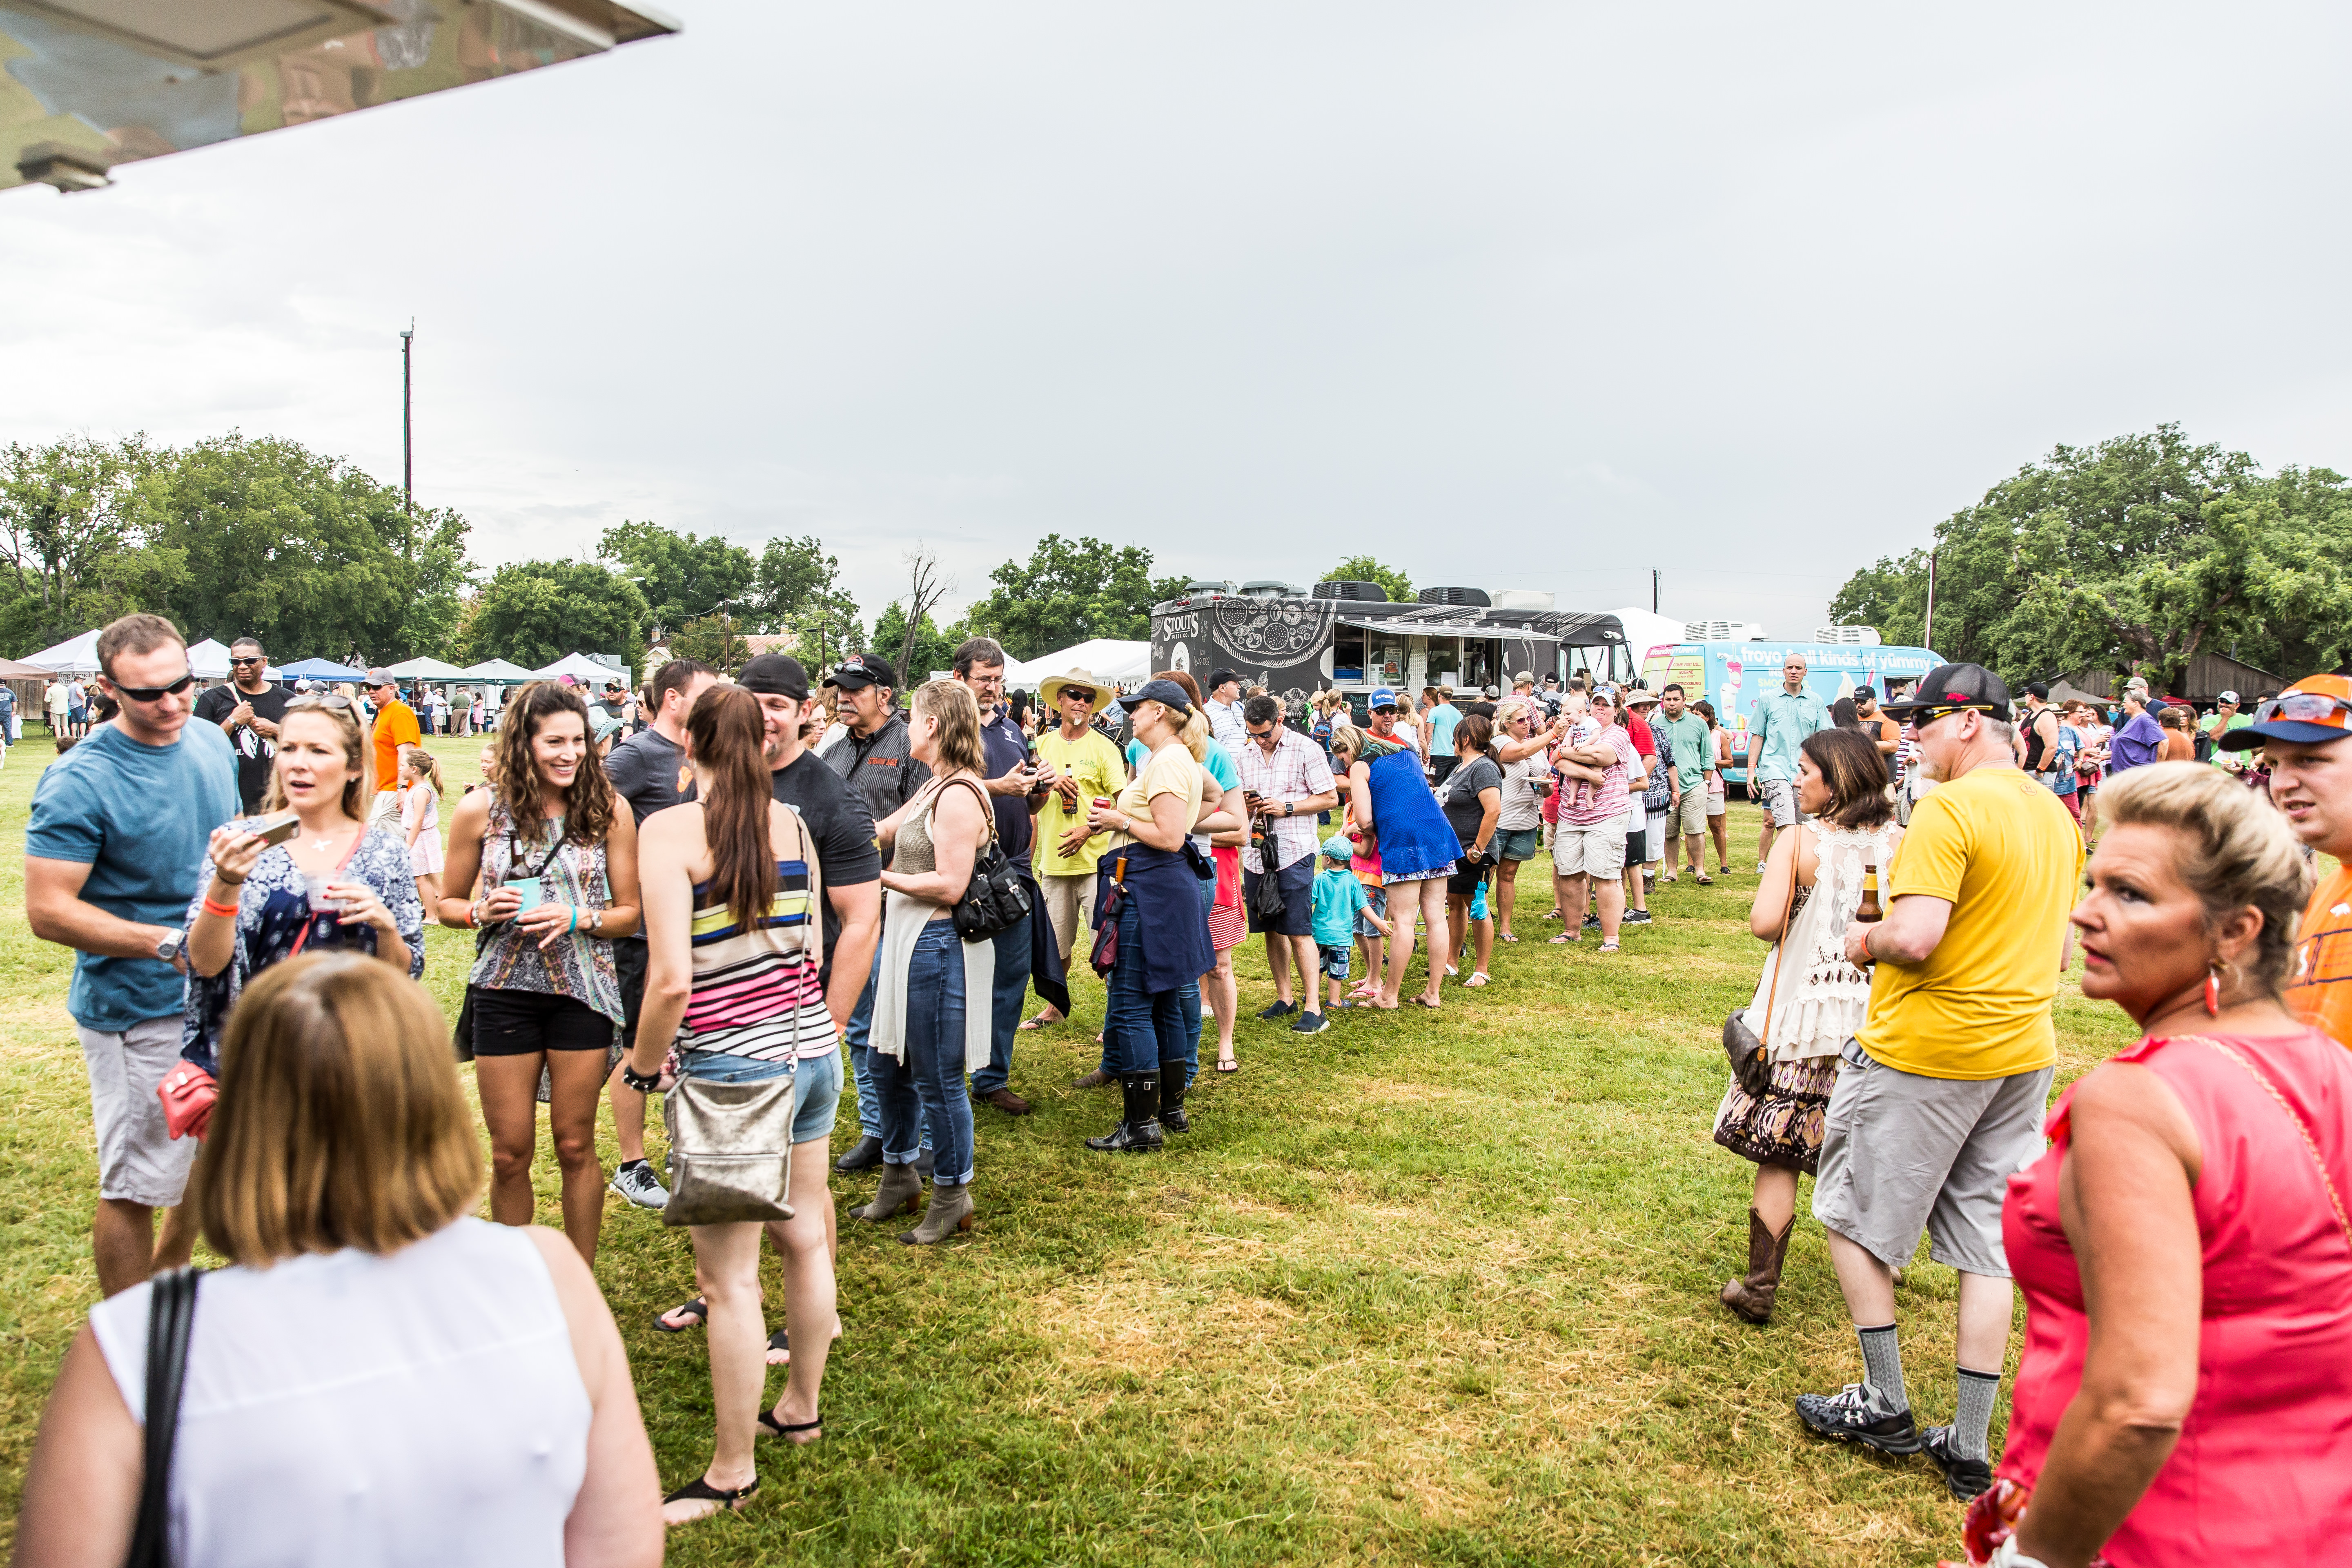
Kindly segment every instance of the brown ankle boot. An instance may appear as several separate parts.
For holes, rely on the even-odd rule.
[[[1769,1322],[1794,1223],[1794,1215],[1776,1237],[1753,1208],[1749,1209],[1749,1263],[1747,1277],[1726,1283],[1719,1299],[1738,1316],[1752,1323],[1762,1324]]]

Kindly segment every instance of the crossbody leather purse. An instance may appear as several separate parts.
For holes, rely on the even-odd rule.
[[[1795,858],[1792,852],[1789,901],[1771,952],[1773,966],[1761,1033],[1748,1025],[1745,1009],[1736,1009],[1727,1016],[1721,1037],[1732,1072],[1743,1092],[1759,1098],[1769,1089],[1771,1068],[1769,1048],[1769,1029],[1786,959],[1785,945],[1792,917],[1797,886]]]

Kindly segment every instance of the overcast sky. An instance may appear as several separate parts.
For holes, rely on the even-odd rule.
[[[2041,452],[2172,421],[2263,459],[2347,468],[2346,12],[2342,5],[1573,6],[1556,4],[1068,4],[664,0],[686,31],[582,62],[122,169],[112,190],[64,199],[39,186],[0,194],[0,440],[139,431],[178,443],[238,427],[342,454],[394,482],[400,470],[399,329],[416,318],[418,499],[467,514],[479,562],[591,552],[600,529],[629,517],[742,540],[815,532],[840,558],[868,619],[904,588],[902,556],[920,540],[943,554],[967,601],[1048,531],[1149,546],[1167,572],[1306,580],[1361,550],[1430,583],[1553,589],[1564,609],[1647,604],[1654,566],[1668,616],[1744,617],[1801,637],[1853,567],[1925,542],[1934,522]]]

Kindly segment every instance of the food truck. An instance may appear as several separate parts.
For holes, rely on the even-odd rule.
[[[1730,764],[1723,773],[1727,783],[1746,785],[1748,780],[1746,760],[1749,726],[1758,702],[1782,689],[1784,662],[1792,651],[1807,658],[1806,690],[1827,708],[1839,698],[1851,696],[1856,687],[1869,683],[1885,701],[1892,689],[1907,688],[1944,660],[1927,648],[1876,645],[1874,631],[1869,641],[1704,640],[1652,647],[1642,662],[1643,679],[1654,691],[1678,682],[1692,701],[1704,697],[1715,707],[1719,725],[1729,731]]]
[[[1151,608],[1151,667],[1187,670],[1202,680],[1220,667],[1238,671],[1244,686],[1263,686],[1298,716],[1315,691],[1335,688],[1350,698],[1360,719],[1364,696],[1382,686],[1415,692],[1425,685],[1447,685],[1459,696],[1492,685],[1506,690],[1516,673],[1567,675],[1584,668],[1601,679],[1630,679],[1636,661],[1617,616],[1558,611],[1549,594],[1452,586],[1423,589],[1412,602],[1391,602],[1380,584],[1332,580],[1306,588],[1273,580],[1235,584],[1203,581]]]

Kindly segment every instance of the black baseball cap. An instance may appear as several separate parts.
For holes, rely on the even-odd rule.
[[[2038,681],[2030,683],[2026,689],[2027,695],[2038,701],[2046,701],[2050,695],[2050,689],[2047,683]]]
[[[1228,682],[1237,682],[1241,679],[1239,672],[1229,668],[1221,668],[1213,671],[1203,690],[1213,692]]]
[[[783,695],[797,701],[807,701],[809,691],[804,668],[792,656],[775,653],[762,653],[746,662],[736,683],[751,692]]]
[[[1925,722],[1946,712],[1962,710],[1979,710],[2001,722],[2011,721],[2014,711],[2011,689],[1995,674],[1977,664],[1941,665],[1921,678],[1910,694],[1902,700],[1883,704],[1882,712],[1915,722]]]
[[[1184,689],[1171,679],[1153,679],[1146,683],[1137,690],[1119,699],[1118,704],[1131,714],[1137,706],[1145,701],[1158,701],[1181,717],[1189,717],[1193,710],[1192,701]]]
[[[1856,685],[1852,693],[1852,697],[1857,700],[1875,697],[1875,690],[1869,683]]]
[[[879,686],[897,690],[898,684],[897,677],[889,663],[874,655],[862,653],[847,656],[824,680],[824,685],[848,690],[861,689],[870,686]]]

